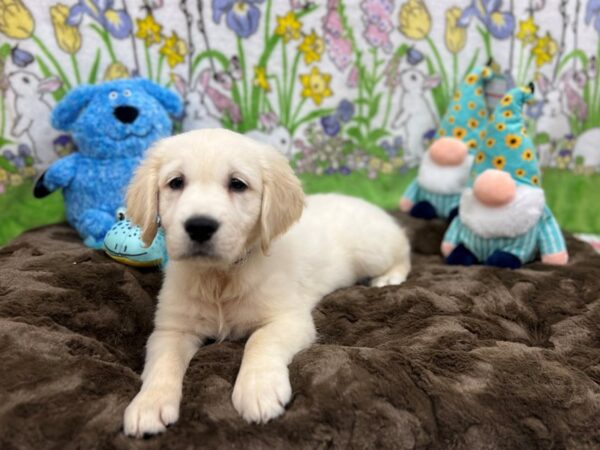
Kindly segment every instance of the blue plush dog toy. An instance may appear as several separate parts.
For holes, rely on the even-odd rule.
[[[172,122],[169,115],[180,115],[183,105],[177,94],[146,79],[138,78],[111,81],[98,85],[81,86],[73,90],[57,105],[52,114],[52,126],[60,130],[71,132],[79,151],[54,162],[35,184],[34,195],[40,198],[62,187],[65,200],[67,220],[77,230],[87,246],[94,248],[102,247],[104,237],[115,221],[115,213],[124,203],[125,190],[146,149],[159,139],[172,134]]]

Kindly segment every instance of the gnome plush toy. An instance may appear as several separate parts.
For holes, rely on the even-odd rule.
[[[476,154],[469,186],[461,196],[459,214],[452,222],[444,237],[441,250],[449,264],[470,265],[480,263],[496,267],[517,268],[541,255],[542,263],[565,265],[568,259],[564,238],[552,213],[545,203],[544,192],[541,187],[541,175],[533,142],[527,134],[522,115],[523,105],[533,97],[533,83],[526,87],[512,89],[501,99],[489,121],[481,147]]]
[[[487,123],[488,111],[484,91],[484,83],[494,77],[489,61],[488,65],[476,69],[467,76],[456,91],[438,130],[433,143],[423,156],[417,177],[409,186],[401,198],[399,206],[402,211],[409,212],[412,216],[428,220],[439,217],[451,220],[457,213],[461,194],[467,184],[475,150]]]

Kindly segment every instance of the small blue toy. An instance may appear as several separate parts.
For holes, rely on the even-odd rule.
[[[51,116],[52,124],[56,129],[71,132],[78,151],[54,162],[38,180],[34,189],[34,196],[41,198],[62,187],[65,201],[67,220],[79,233],[86,246],[101,249],[105,235],[114,223],[116,210],[123,205],[125,190],[146,149],[159,139],[169,136],[172,132],[172,122],[169,115],[177,116],[181,113],[183,105],[178,95],[167,89],[143,78],[116,80],[97,85],[85,85],[72,90],[55,108]]]
[[[158,232],[151,245],[147,247],[143,244],[140,235],[140,228],[132,223],[126,216],[124,208],[120,208],[117,212],[117,220],[106,234],[104,241],[104,250],[108,256],[119,262],[136,267],[150,267],[159,266],[164,269],[168,259],[164,237],[164,230],[160,227]]]

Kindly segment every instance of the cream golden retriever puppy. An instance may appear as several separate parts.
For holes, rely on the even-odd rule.
[[[141,226],[143,240],[148,243],[156,236],[158,216],[165,230],[169,261],[158,300],[154,330],[148,341],[142,388],[124,413],[124,430],[127,435],[140,436],[161,432],[178,419],[184,374],[192,357],[207,338],[222,339],[249,336],[232,396],[233,407],[249,422],[265,422],[282,414],[292,394],[287,368],[296,353],[310,345],[317,335],[310,312],[322,297],[338,288],[351,285],[360,279],[370,277],[374,286],[403,283],[410,269],[409,244],[403,230],[382,210],[362,200],[334,194],[305,197],[300,184],[284,156],[275,149],[233,132],[216,128],[190,132],[162,140],[152,149],[137,171],[127,194],[127,210],[133,221]]]

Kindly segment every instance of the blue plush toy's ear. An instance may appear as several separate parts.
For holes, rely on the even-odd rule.
[[[55,107],[51,116],[51,122],[53,127],[58,130],[66,131],[70,131],[72,125],[77,119],[80,113],[91,100],[98,88],[94,86],[85,85],[76,88],[70,91]]]
[[[159,85],[147,79],[140,78],[136,80],[144,90],[158,101],[168,113],[174,116],[178,116],[182,113],[183,105],[181,98],[176,94],[170,90]]]

